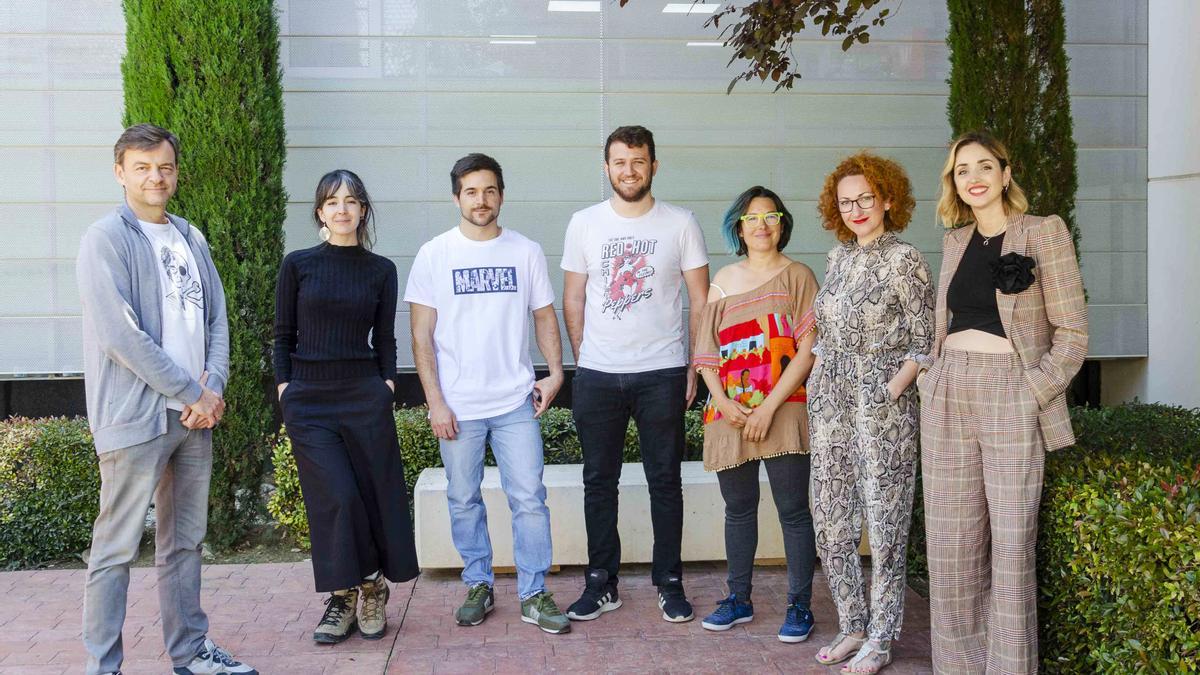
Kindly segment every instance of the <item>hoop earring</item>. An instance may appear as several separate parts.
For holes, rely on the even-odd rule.
[[[322,225],[318,232],[320,238],[322,242],[328,242],[331,236],[331,231],[326,225]]]
[[[1009,188],[1009,184],[1005,184],[1002,191],[1005,195],[1006,194]]]

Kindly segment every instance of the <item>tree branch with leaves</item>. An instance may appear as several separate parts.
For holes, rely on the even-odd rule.
[[[809,28],[819,29],[822,36],[842,36],[842,50],[847,51],[856,43],[865,44],[869,42],[871,28],[883,26],[891,14],[889,7],[875,10],[878,5],[887,4],[893,0],[755,0],[740,8],[729,2],[704,22],[706,27],[720,28],[723,21],[727,24],[720,34],[726,47],[732,47],[734,51],[727,65],[739,60],[748,62],[743,72],[733,78],[726,91],[730,93],[739,81],[764,80],[769,78],[776,83],[775,90],[792,88],[796,80],[803,77],[791,48],[796,35]],[[619,0],[621,8],[631,0]]]

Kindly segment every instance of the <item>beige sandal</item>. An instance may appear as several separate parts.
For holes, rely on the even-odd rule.
[[[839,632],[832,642],[831,642],[824,648],[827,655],[831,653],[841,645],[845,640],[853,641],[860,645],[866,642],[866,637],[859,638],[850,636]],[[817,662],[823,665],[834,665],[845,661],[855,656],[856,653],[852,651],[838,658],[822,658],[820,650],[814,657]]]
[[[891,663],[890,644],[888,649],[883,649],[879,642],[872,640],[867,640],[862,646],[856,655],[842,668],[840,672],[847,675],[872,675],[878,672]],[[871,670],[857,670],[856,668],[867,659],[875,659],[876,666]]]

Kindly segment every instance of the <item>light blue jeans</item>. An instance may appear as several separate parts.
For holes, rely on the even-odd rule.
[[[514,561],[517,569],[519,597],[523,600],[544,590],[545,575],[552,562],[551,530],[543,476],[543,448],[539,422],[534,418],[531,398],[514,410],[496,417],[458,422],[459,431],[454,441],[440,440],[440,450],[448,481],[448,501],[453,541],[465,564],[461,579],[469,586],[482,582],[493,585],[492,551],[481,487],[484,471],[485,445],[490,445],[499,467],[501,481],[512,515]]]

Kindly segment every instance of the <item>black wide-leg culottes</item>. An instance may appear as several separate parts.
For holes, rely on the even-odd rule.
[[[341,590],[359,585],[363,578],[379,570],[392,582],[408,581],[419,574],[402,459],[392,411],[393,393],[384,380],[376,375],[332,380],[292,380],[280,398],[285,427],[292,444],[309,523],[315,585],[318,592]]]

